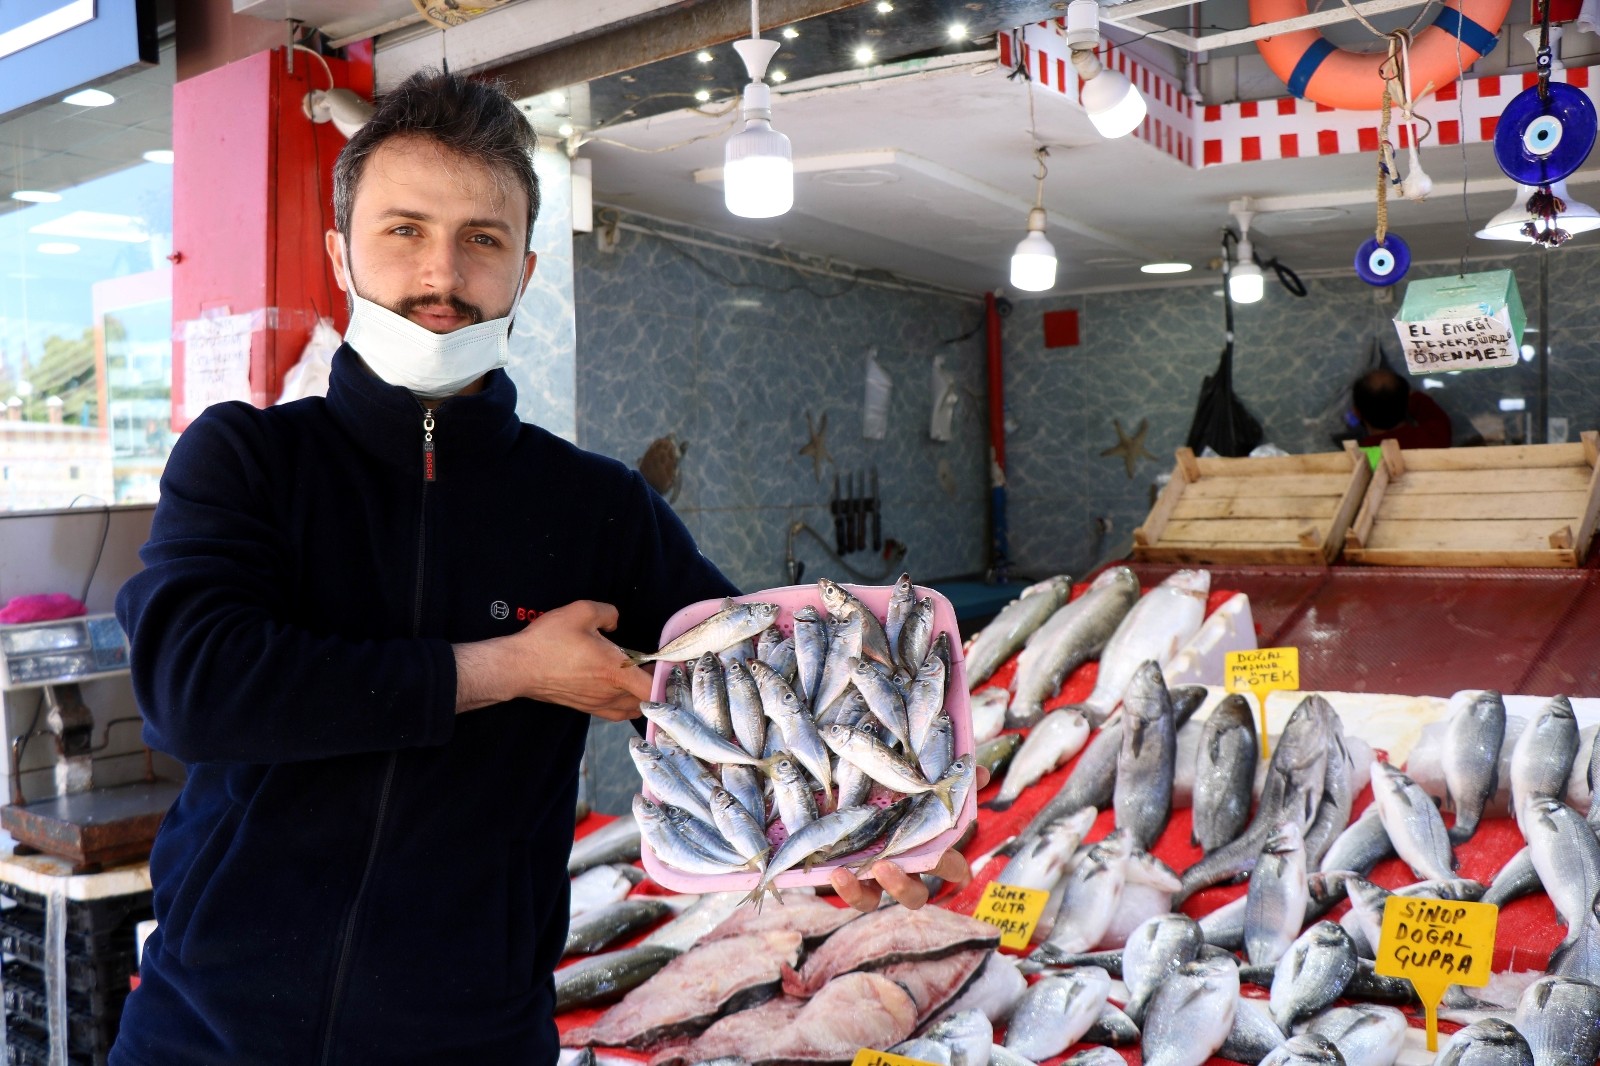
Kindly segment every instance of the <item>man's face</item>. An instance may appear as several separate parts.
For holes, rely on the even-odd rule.
[[[356,187],[351,214],[348,253],[334,230],[326,233],[326,245],[340,290],[352,291],[436,333],[447,333],[477,322],[507,316],[522,279],[533,270],[536,255],[526,252],[527,193],[483,165],[420,137],[399,137],[384,142],[368,158]]]

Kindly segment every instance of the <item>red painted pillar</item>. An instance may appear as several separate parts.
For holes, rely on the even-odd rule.
[[[263,407],[278,399],[284,373],[296,363],[318,317],[329,316],[342,331],[347,314],[323,250],[323,233],[332,226],[331,167],[345,140],[331,123],[313,124],[301,107],[309,91],[328,88],[329,75],[315,56],[296,50],[291,73],[285,47],[248,56],[178,82],[174,87],[173,426],[181,431],[198,415],[201,376],[218,373],[231,351],[248,363],[248,396],[236,396]],[[248,316],[248,353],[242,338],[190,356],[185,337],[191,321],[222,316]],[[373,85],[369,48],[351,60],[326,59],[334,83],[370,97]],[[235,317],[230,321],[244,329],[246,320]]]

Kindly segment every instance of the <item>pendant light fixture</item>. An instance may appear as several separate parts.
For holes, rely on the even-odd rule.
[[[1536,229],[1543,221],[1528,205],[1531,198],[1539,190],[1534,186],[1518,184],[1511,204],[1492,218],[1484,227],[1475,234],[1478,238],[1534,243]],[[1564,207],[1555,218],[1555,224],[1569,236],[1600,229],[1600,212],[1590,205],[1574,200],[1567,191],[1566,180],[1551,182],[1551,193]]]
[[[732,214],[750,218],[767,218],[782,215],[791,208],[793,201],[793,170],[791,146],[788,137],[772,128],[770,90],[764,80],[768,65],[779,46],[779,42],[760,39],[758,0],[751,0],[751,38],[733,42],[750,79],[743,92],[742,106],[743,128],[728,140],[725,151],[724,182],[725,205]]]
[[[1102,40],[1099,28],[1099,3],[1095,0],[1072,0],[1067,9],[1066,36],[1074,69],[1083,82],[1081,101],[1091,121],[1102,136],[1112,140],[1130,133],[1144,121],[1147,111],[1146,101],[1124,74],[1105,67],[1096,52]]]
[[[1038,166],[1035,206],[1029,212],[1026,236],[1017,245],[1012,257],[1010,277],[1012,286],[1020,290],[1037,292],[1051,289],[1055,284],[1057,260],[1053,246],[1045,236],[1046,212],[1043,206],[1043,183],[1047,170],[1044,160],[1047,153],[1045,148],[1039,147],[1034,150]]]
[[[1231,206],[1231,212],[1239,226],[1240,233],[1235,252],[1237,258],[1228,273],[1228,289],[1230,298],[1234,303],[1243,304],[1258,302],[1264,297],[1264,276],[1260,266],[1255,261],[1253,247],[1249,238],[1249,225],[1255,213],[1247,207],[1248,201],[1239,201]]]

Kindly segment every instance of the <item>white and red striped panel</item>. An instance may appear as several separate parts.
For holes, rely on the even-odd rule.
[[[1193,168],[1268,160],[1377,152],[1380,113],[1339,110],[1292,97],[1196,107],[1173,77],[1146,65],[1107,43],[1099,50],[1103,64],[1125,73],[1146,98],[1150,113],[1134,136]],[[1512,97],[1537,83],[1537,75],[1527,74],[1490,75],[1446,85],[1421,101],[1416,111],[1435,125],[1424,146],[1492,142],[1500,114]],[[1037,85],[1081,104],[1082,81],[1073,71],[1060,19],[1028,26],[1017,36],[1001,34],[999,62],[1011,70],[1021,57]],[[1600,105],[1600,76],[1591,76],[1592,67],[1556,71],[1552,78],[1583,89]],[[1395,112],[1391,138],[1398,149],[1410,147],[1411,131]]]

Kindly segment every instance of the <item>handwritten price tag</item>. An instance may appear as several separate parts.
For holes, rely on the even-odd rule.
[[[866,1048],[862,1048],[857,1052],[851,1066],[935,1066],[922,1060]]]
[[[1449,985],[1481,987],[1489,983],[1499,908],[1491,904],[1412,897],[1390,896],[1386,902],[1376,960],[1376,973],[1410,980],[1425,1008],[1428,1051],[1437,1051],[1437,1008]]]
[[[1003,947],[1021,950],[1027,948],[1050,895],[1047,891],[1017,887],[992,881],[986,888],[974,912],[974,917],[998,928],[1002,932],[1001,943]]]
[[[1298,647],[1244,650],[1227,653],[1225,660],[1225,688],[1228,693],[1251,692],[1256,699],[1260,718],[1261,755],[1264,759],[1269,755],[1266,704],[1269,692],[1279,690],[1294,690],[1300,688]]]

